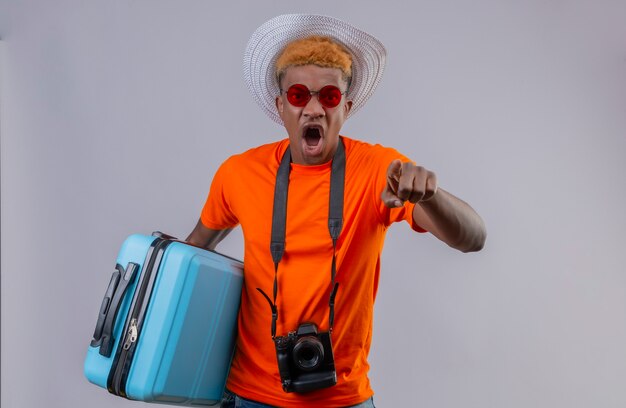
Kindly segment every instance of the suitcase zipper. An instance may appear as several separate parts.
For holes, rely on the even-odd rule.
[[[123,348],[124,350],[128,350],[131,346],[137,339],[138,332],[137,325],[137,320],[136,318],[132,318],[131,320],[129,329],[126,335],[126,339],[124,343]]]
[[[147,256],[144,266],[144,272],[140,283],[140,287],[136,290],[131,306],[131,311],[128,315],[124,337],[122,340],[123,347],[119,347],[109,376],[108,389],[113,394],[128,398],[126,391],[126,383],[137,341],[141,331],[145,314],[163,254],[165,250],[173,241],[157,238],[153,244],[152,250]]]

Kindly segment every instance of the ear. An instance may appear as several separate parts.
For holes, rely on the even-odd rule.
[[[345,113],[344,111],[346,118],[352,107],[353,101],[351,100],[347,100],[344,106]]]
[[[275,99],[275,102],[278,113],[282,120],[283,111],[284,107],[283,103],[283,99],[279,96],[278,95]]]

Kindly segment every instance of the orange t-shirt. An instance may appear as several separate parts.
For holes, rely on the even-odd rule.
[[[417,231],[423,231],[412,219],[413,205],[407,202],[404,207],[389,210],[379,197],[386,184],[386,170],[393,159],[409,160],[395,150],[342,137],[346,153],[346,166],[343,228],[337,243],[337,281],[339,285],[335,303],[335,316],[332,339],[337,381],[335,386],[302,394],[284,392],[281,385],[274,343],[271,337],[271,311],[268,302],[255,288],[260,288],[271,297],[274,278],[274,265],[270,251],[270,241],[276,172],[289,141],[285,140],[255,148],[226,160],[216,173],[200,219],[207,228],[221,230],[241,224],[244,238],[244,284],[238,321],[238,336],[227,388],[245,398],[267,404],[284,407],[329,407],[355,405],[367,399],[373,394],[367,375],[369,367],[367,360],[371,342],[374,300],[377,292],[380,269],[380,257],[387,228],[393,222],[405,220]],[[278,267],[278,293],[276,303],[278,308],[277,337],[296,330],[301,322],[314,322],[321,333],[329,330],[329,298],[331,282],[332,242],[327,225],[330,181],[330,163],[313,166],[292,164],[288,191],[285,253]]]

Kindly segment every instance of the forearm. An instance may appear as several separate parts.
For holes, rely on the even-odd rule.
[[[482,249],[486,239],[486,229],[482,219],[470,205],[439,187],[434,197],[426,201],[421,201],[416,204],[413,213],[414,221],[450,246],[463,252],[474,252]]]
[[[200,219],[194,229],[187,238],[186,241],[191,244],[197,246],[211,250],[214,250],[218,243],[232,231],[232,229],[215,230],[204,227]]]

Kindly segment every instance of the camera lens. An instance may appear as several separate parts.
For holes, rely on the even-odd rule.
[[[296,365],[300,370],[306,371],[310,371],[314,370],[320,366],[324,359],[324,351],[322,343],[315,337],[307,336],[299,339],[293,349],[293,358]]]

